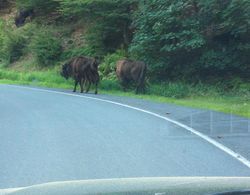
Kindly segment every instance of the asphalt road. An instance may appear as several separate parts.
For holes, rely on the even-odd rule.
[[[250,168],[238,160],[203,139],[172,123],[147,113],[110,103],[82,97],[62,94],[4,85],[0,85],[0,188],[7,188],[25,186],[54,181],[88,179],[143,177],[180,176],[250,176]]]

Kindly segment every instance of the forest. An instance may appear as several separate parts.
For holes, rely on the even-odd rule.
[[[201,96],[214,95],[238,96],[248,102],[250,98],[250,22],[250,0],[244,0],[73,0],[0,0],[0,79],[10,79],[17,75],[11,71],[22,72],[21,78],[32,81],[41,79],[40,71],[57,71],[64,62],[73,57],[83,55],[98,58],[101,62],[99,69],[103,82],[100,86],[104,89],[119,89],[115,74],[115,65],[117,60],[125,58],[144,61],[148,66],[147,80],[148,86],[148,94],[177,98],[183,98],[197,95]],[[19,27],[16,23],[16,18],[21,16],[24,11],[30,13]],[[59,78],[52,79],[47,82],[61,82]],[[34,70],[27,75],[22,73]]]

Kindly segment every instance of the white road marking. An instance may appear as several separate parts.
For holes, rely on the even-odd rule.
[[[236,159],[249,168],[250,168],[250,161],[238,153],[235,152],[229,148],[218,142],[206,135],[186,125],[174,120],[160,115],[153,112],[142,109],[125,104],[120,103],[113,101],[92,97],[81,95],[74,94],[63,92],[55,91],[51,90],[41,89],[29,87],[12,85],[7,85],[11,87],[27,89],[35,91],[46,92],[51,93],[64,95],[78,97],[82,98],[95,100],[112,104],[128,108],[142,112],[146,113],[151,115],[162,119],[172,123],[178,126],[183,128],[192,133],[203,139],[214,146],[223,151],[232,157]]]

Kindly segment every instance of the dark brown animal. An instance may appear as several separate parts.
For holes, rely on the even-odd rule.
[[[26,20],[26,18],[31,17],[35,14],[34,13],[33,9],[28,9],[30,10],[20,10],[18,14],[15,18],[15,24],[18,28],[19,27],[23,26]]]
[[[93,69],[93,66],[92,68],[88,68],[86,72],[85,78],[85,82],[84,84],[85,86],[88,82],[88,87],[86,89],[86,93],[88,93],[91,85],[92,84],[96,85],[95,86],[95,93],[96,95],[98,93],[97,89],[98,91],[98,85],[100,78],[98,73],[98,69],[96,68],[97,69]]]
[[[67,79],[71,76],[75,81],[75,83],[73,92],[76,92],[76,88],[79,82],[81,89],[81,93],[83,93],[84,84],[85,86],[88,82],[88,86],[86,92],[88,92],[91,84],[95,84],[95,94],[97,94],[97,89],[99,81],[98,66],[99,65],[96,59],[82,56],[80,57],[76,57],[72,59],[68,62],[62,66],[61,76],[62,76]]]
[[[147,67],[145,63],[141,61],[134,61],[126,59],[127,60],[121,60],[117,62],[116,67],[116,74],[122,85],[124,90],[126,90],[127,86],[128,86],[129,82],[134,81],[136,84],[136,93],[143,92],[144,94],[145,90],[145,77],[147,69]]]

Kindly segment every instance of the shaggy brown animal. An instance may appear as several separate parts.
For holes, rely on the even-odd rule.
[[[143,92],[144,94],[145,90],[145,79],[147,68],[146,64],[144,62],[140,61],[134,61],[126,59],[127,60],[121,60],[117,62],[116,67],[116,74],[122,85],[125,91],[130,81],[134,81],[136,84],[136,93]]]
[[[76,57],[72,59],[68,62],[62,66],[61,76],[62,76],[67,79],[71,77],[75,80],[75,84],[73,92],[76,92],[76,88],[79,82],[81,89],[81,93],[83,93],[84,84],[85,86],[88,82],[88,86],[86,92],[88,92],[91,84],[95,84],[95,94],[97,94],[97,89],[99,81],[98,66],[99,65],[96,59],[82,56],[80,57]]]

